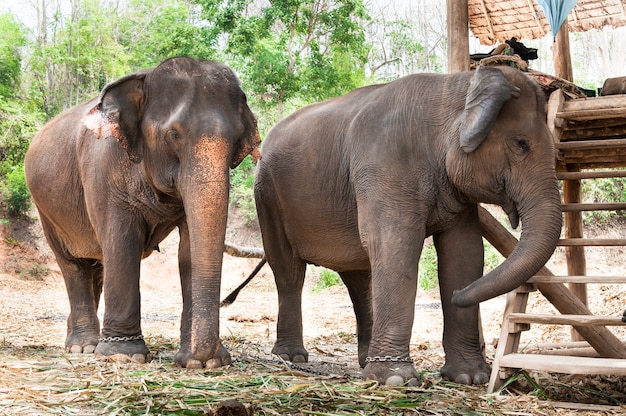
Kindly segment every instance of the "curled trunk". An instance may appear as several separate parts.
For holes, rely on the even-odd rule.
[[[539,271],[551,257],[560,237],[562,222],[562,216],[559,193],[554,180],[554,186],[536,194],[541,196],[541,201],[536,204],[525,203],[520,206],[520,215],[522,222],[522,231],[520,241],[510,255],[503,263],[486,275],[469,285],[465,288],[454,293],[452,299],[453,304],[460,307],[468,307],[516,289]]]

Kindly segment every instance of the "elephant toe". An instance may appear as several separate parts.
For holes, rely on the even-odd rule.
[[[67,352],[73,354],[93,354],[96,348],[96,345],[86,345],[75,344],[68,346],[66,349]]]
[[[92,354],[95,352],[96,346],[97,345],[87,345],[82,348],[82,353],[85,354]]]
[[[203,367],[202,362],[198,360],[193,359],[189,359],[183,364],[185,365],[181,365],[181,367],[189,369],[202,369]]]
[[[472,384],[472,380],[469,374],[461,374],[457,376],[456,376],[454,380],[455,383],[459,384],[470,385]]]
[[[128,341],[109,340],[99,342],[93,351],[97,358],[120,362],[131,362],[144,364],[150,361],[151,359],[150,353],[143,339],[136,339]]]
[[[389,362],[370,362],[365,367],[363,371],[363,377],[368,380],[372,380],[390,386],[417,386],[421,384],[420,379],[412,364],[408,363],[403,363],[401,364]]]
[[[98,343],[98,337],[97,333],[87,332],[82,333],[72,332],[66,339],[65,346],[66,352],[73,354],[93,354],[95,350]]]
[[[205,361],[195,358],[190,349],[191,348],[181,348],[174,358],[175,363],[180,367],[190,369],[203,369],[201,368],[213,369],[225,366],[231,364],[231,357],[229,352],[220,344],[217,354],[214,357],[210,358]]]
[[[488,383],[490,376],[490,368],[485,362],[481,362],[479,365],[471,366],[467,364],[460,366],[448,365],[448,364],[443,367],[440,372],[443,379],[460,384],[469,385],[479,385]]]
[[[280,345],[278,344],[272,349],[272,353],[278,356],[283,360],[288,361],[295,363],[304,363],[308,362],[308,353],[303,346],[296,346]]]
[[[291,359],[291,362],[296,363],[305,363],[308,361],[307,358],[300,354],[296,355]]]
[[[480,373],[475,374],[473,378],[473,384],[477,385],[480,384],[486,384],[488,383],[490,379],[490,375],[484,372],[480,372]]]

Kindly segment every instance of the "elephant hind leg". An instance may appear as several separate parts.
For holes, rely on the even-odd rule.
[[[267,261],[273,272],[278,294],[278,302],[279,306],[277,326],[277,339],[271,352],[290,362],[308,362],[308,353],[304,346],[303,339],[302,312],[302,297],[306,268],[306,262],[298,257],[294,251],[284,230],[280,213],[277,212],[273,204],[265,204],[264,200],[269,196],[258,195],[255,189],[257,211],[262,233],[263,243]]]
[[[70,312],[67,322],[67,334],[65,343],[66,351],[73,353],[93,353],[98,343],[100,328],[97,312],[102,288],[102,264],[90,259],[78,259],[74,261],[65,261],[57,256],[57,260],[64,278],[70,303]]]
[[[364,368],[366,364],[366,358],[368,354],[369,346],[371,339],[373,318],[372,307],[371,280],[371,273],[368,269],[363,271],[349,271],[339,273],[348,290],[352,302],[357,324],[358,354],[359,365]]]

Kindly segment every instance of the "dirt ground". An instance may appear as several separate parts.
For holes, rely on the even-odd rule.
[[[0,345],[16,347],[34,345],[48,348],[63,347],[69,306],[62,277],[49,252],[38,223],[15,230],[4,229],[0,248]],[[337,364],[345,374],[358,375],[355,321],[350,299],[344,286],[337,286],[319,291],[314,290],[319,268],[309,267],[303,299],[305,344],[310,353],[311,368],[325,371],[324,363]],[[142,329],[146,339],[166,339],[177,345],[182,307],[176,254],[178,236],[176,231],[160,244],[160,249],[142,263],[141,289],[142,301]],[[234,304],[220,310],[221,334],[223,338],[242,339],[259,344],[268,358],[276,335],[277,295],[270,267],[265,265],[259,274],[240,294]],[[444,354],[441,346],[442,328],[442,314],[437,290],[418,290],[411,344],[411,352],[418,369],[434,372],[443,364]],[[626,305],[623,301],[626,288],[621,285],[589,285],[590,308],[592,312],[621,316]],[[493,358],[506,299],[502,296],[480,304],[487,357]],[[588,274],[624,275],[623,248],[590,250],[587,261]],[[224,255],[222,286],[222,299],[239,285],[254,268],[259,260],[239,258]],[[523,345],[569,340],[569,328],[550,326],[534,326],[522,338]],[[261,246],[258,229],[244,227],[230,222],[227,240],[242,246]],[[533,312],[543,312],[555,310],[538,294],[532,293],[530,303]],[[548,266],[556,274],[565,273],[564,254],[558,249]],[[32,267],[33,262],[45,264],[51,271],[42,277]],[[610,230],[604,232],[616,234],[624,238],[622,230]],[[29,239],[33,244],[22,243],[19,239]],[[30,259],[30,266],[19,259]]]

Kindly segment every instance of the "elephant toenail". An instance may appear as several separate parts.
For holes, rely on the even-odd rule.
[[[407,382],[407,386],[412,387],[420,386],[422,384],[420,380],[416,378],[412,378]]]
[[[402,376],[398,375],[395,375],[388,377],[385,383],[386,385],[391,386],[400,386],[404,384],[404,380]]]
[[[146,356],[142,354],[138,354],[138,353],[132,355],[131,360],[133,362],[141,364],[145,364],[146,362]]]
[[[187,369],[202,369],[203,367],[202,363],[200,361],[193,359],[191,359],[187,361],[186,366]]]
[[[471,385],[472,383],[472,381],[469,375],[467,374],[461,374],[455,378],[454,382],[458,384]]]

